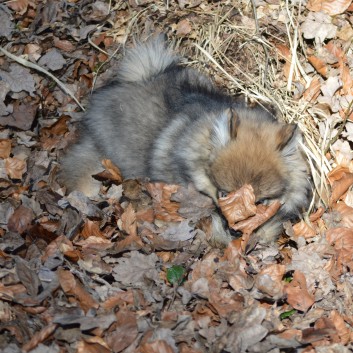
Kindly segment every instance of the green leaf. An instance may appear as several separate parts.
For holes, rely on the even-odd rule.
[[[292,310],[284,312],[280,314],[280,319],[282,320],[291,316],[297,312],[297,310],[293,309]]]
[[[185,269],[182,266],[178,265],[174,265],[167,270],[167,280],[172,284],[180,284],[182,281],[185,273]]]

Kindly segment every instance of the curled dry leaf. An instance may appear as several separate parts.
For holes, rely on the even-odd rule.
[[[124,212],[121,217],[121,229],[130,235],[135,236],[137,235],[136,214],[133,208],[131,203],[130,203]]]
[[[149,343],[147,342],[143,344],[139,347],[139,352],[142,353],[174,353],[174,351],[172,347],[164,340],[156,340],[156,341]]]
[[[27,171],[27,166],[26,161],[20,159],[15,157],[11,158],[10,157],[5,159],[5,166],[7,175],[12,179],[22,179],[23,174]]]
[[[335,205],[334,210],[338,211],[340,214],[341,218],[341,222],[342,226],[349,228],[353,228],[353,208],[347,205],[346,204],[345,202],[341,201]]]
[[[22,205],[20,205],[14,212],[9,219],[8,224],[8,229],[11,231],[17,232],[21,234],[25,232],[30,227],[31,223],[34,218],[34,214],[32,210]]]
[[[232,228],[235,230],[239,230],[243,232],[243,234],[250,235],[257,228],[268,220],[275,215],[281,206],[280,200],[275,200],[268,206],[261,204],[257,206],[255,215],[234,225]]]
[[[7,2],[7,4],[6,5],[17,13],[21,15],[23,15],[27,10],[28,5],[29,1],[27,0],[14,0]]]
[[[109,179],[113,181],[117,184],[121,184],[123,180],[123,178],[120,170],[112,161],[108,159],[104,159],[103,161],[102,159],[102,164],[106,170],[107,174],[108,172]]]
[[[339,200],[342,195],[346,192],[353,183],[353,173],[350,173],[349,169],[345,167],[341,167],[339,166],[333,170],[329,173],[328,178],[332,186],[332,193],[330,199],[330,205],[332,205]]]
[[[327,241],[332,245],[333,245],[335,249],[338,253],[337,264],[338,269],[341,271],[343,270],[343,265],[353,269],[353,229],[349,228],[335,228],[327,231],[326,236]]]
[[[192,28],[191,27],[190,22],[188,19],[184,19],[179,22],[178,23],[176,27],[176,34],[179,36],[184,36],[191,32]]]
[[[285,292],[287,295],[287,302],[294,308],[301,311],[305,312],[313,305],[315,301],[313,295],[309,294],[307,288],[306,279],[303,273],[297,270],[293,274],[293,280],[285,286]]]
[[[3,159],[7,158],[10,156],[11,150],[11,140],[9,139],[0,139],[0,158]]]
[[[162,183],[147,183],[146,188],[148,192],[151,196],[153,201],[153,206],[155,213],[156,219],[169,222],[175,222],[184,220],[178,212],[180,205],[178,202],[171,201],[171,196],[178,191],[179,185],[174,185]]]
[[[117,319],[114,327],[106,336],[105,340],[109,346],[112,352],[121,352],[126,348],[134,341],[138,334],[137,323],[136,317],[134,313],[128,310],[124,309],[120,309],[116,315]]]
[[[309,87],[304,91],[303,96],[304,99],[309,102],[313,101],[319,96],[321,87],[320,78],[317,76],[315,76],[311,81]]]
[[[253,189],[251,185],[246,184],[238,190],[230,193],[226,196],[218,199],[218,203],[221,210],[228,222],[229,227],[233,227],[237,222],[244,220],[251,216],[255,215],[257,210],[255,203],[255,197]]]
[[[28,352],[35,348],[39,344],[44,341],[55,331],[58,326],[57,324],[50,323],[50,324],[46,326],[41,330],[40,331],[35,333],[31,338],[22,348],[23,352]]]
[[[84,288],[81,284],[74,276],[70,271],[60,269],[57,271],[60,284],[63,290],[66,294],[74,296],[78,301],[82,309],[86,312],[92,308],[98,309],[99,305],[93,298]]]
[[[280,299],[283,295],[284,284],[282,279],[286,271],[286,266],[278,264],[271,264],[262,268],[258,274],[255,279],[255,285],[258,290],[276,300]]]
[[[343,318],[336,310],[332,310],[330,314],[330,318],[332,321],[336,329],[337,333],[339,337],[340,343],[344,345],[348,344],[351,340],[351,333]]]
[[[307,4],[307,8],[311,11],[318,12],[324,12],[330,15],[330,16],[334,16],[342,13],[350,6],[351,2],[351,0],[309,0]]]
[[[316,56],[311,56],[307,58],[309,59],[308,60],[318,73],[325,77],[327,76],[328,71],[328,67],[324,61],[318,57]]]
[[[294,225],[293,228],[295,237],[297,237],[301,236],[307,239],[311,238],[316,236],[316,231],[310,226],[305,222],[302,220]]]

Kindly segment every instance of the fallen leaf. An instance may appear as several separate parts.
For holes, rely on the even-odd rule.
[[[93,308],[98,309],[99,305],[96,301],[86,290],[79,282],[70,271],[61,269],[60,268],[57,272],[59,280],[61,287],[66,294],[74,296],[78,301],[82,309],[86,312]]]
[[[304,275],[300,271],[296,270],[293,275],[292,281],[286,285],[285,284],[284,290],[287,295],[287,302],[294,308],[301,311],[305,312],[313,305],[315,301],[313,296],[307,292],[307,288],[306,279]]]
[[[339,314],[337,310],[332,310],[330,314],[330,318],[332,321],[337,331],[338,337],[339,335],[340,343],[343,345],[347,345],[351,340],[351,331],[346,324],[342,316],[342,315]]]
[[[347,228],[353,228],[353,209],[352,207],[347,205],[345,202],[341,201],[334,205],[334,210],[338,212],[340,212],[339,213],[341,217],[340,222],[342,225],[343,226]]]
[[[9,85],[12,92],[18,92],[25,91],[32,95],[35,91],[35,82],[30,70],[16,63],[12,63],[10,67],[10,72],[0,70],[0,75],[3,81],[4,81]]]
[[[279,200],[275,200],[268,206],[261,204],[256,207],[256,213],[255,215],[237,223],[232,227],[235,230],[239,230],[243,232],[243,234],[248,235],[252,234],[254,230],[264,223],[272,217],[277,213],[281,206],[281,202]]]
[[[1,159],[5,159],[9,157],[11,152],[11,140],[9,139],[0,139],[0,157]]]
[[[182,19],[184,20],[179,21],[176,27],[176,32],[177,36],[185,36],[190,33],[192,29],[191,26],[190,21],[187,19]]]
[[[346,192],[351,185],[353,185],[353,173],[350,173],[349,169],[344,167],[339,166],[334,169],[328,174],[328,178],[332,186],[332,193],[330,197],[330,205],[332,205],[340,199],[342,195]]]
[[[18,180],[22,179],[23,174],[26,173],[27,169],[27,162],[18,158],[14,157],[12,158],[10,157],[5,159],[5,166],[7,175],[12,179],[18,179]]]
[[[310,226],[305,222],[302,220],[294,225],[293,228],[295,236],[297,237],[301,236],[305,238],[306,239],[308,239],[316,236],[316,231]]]
[[[327,76],[328,72],[328,68],[325,62],[318,57],[316,56],[310,56],[309,55],[308,60],[316,70],[318,73],[325,77]]]
[[[146,188],[153,200],[153,206],[155,213],[156,220],[157,219],[169,222],[173,222],[182,221],[184,218],[179,215],[178,211],[180,206],[178,202],[171,201],[172,194],[176,193],[179,187],[180,186],[174,185],[170,185],[163,183],[147,183]]]
[[[53,71],[59,70],[63,68],[66,63],[66,61],[62,55],[56,48],[49,50],[46,54],[42,56],[38,63],[40,66],[45,67],[50,70]]]
[[[106,336],[105,339],[112,351],[117,353],[122,351],[130,345],[134,341],[138,334],[137,320],[136,319],[135,313],[125,309],[120,309],[116,316],[116,323],[110,331]]]
[[[121,217],[121,223],[118,224],[121,224],[121,228],[126,233],[136,237],[137,233],[136,214],[133,208],[131,202],[125,210]]]
[[[272,264],[263,267],[260,272],[256,275],[255,280],[255,285],[258,290],[267,295],[275,300],[279,299],[283,296],[284,292],[284,288],[283,277],[286,271],[286,267],[284,265],[276,264]]]
[[[314,39],[321,43],[326,39],[334,38],[336,34],[337,28],[336,26],[332,24],[332,18],[328,15],[322,12],[309,12],[305,20],[301,25],[302,32],[305,39]]]
[[[143,255],[136,251],[131,251],[129,258],[118,258],[118,264],[114,266],[113,271],[113,275],[116,281],[120,282],[125,285],[142,286],[144,285],[145,281],[151,280],[158,281],[159,277],[158,272],[156,268],[157,261],[159,261],[158,256],[154,253],[147,255]]]
[[[320,94],[321,86],[320,78],[317,76],[315,76],[311,81],[309,86],[305,91],[304,90],[303,97],[306,101],[311,102],[315,100],[319,95]]]
[[[28,0],[12,0],[8,2],[7,3],[6,5],[17,13],[21,15],[23,15],[27,10],[28,4]]]
[[[22,205],[20,205],[14,212],[11,216],[8,221],[8,228],[10,231],[17,232],[21,234],[25,232],[30,226],[34,218],[34,214],[32,210]]]
[[[319,12],[322,11],[326,13],[331,16],[334,16],[343,13],[351,4],[351,0],[309,0],[307,4],[307,8],[311,11]]]
[[[13,111],[11,115],[1,117],[0,122],[1,125],[6,125],[18,128],[22,130],[29,130],[32,126],[34,120],[36,116],[37,109],[39,105],[26,102],[20,102],[18,99],[13,105]]]
[[[343,267],[346,266],[353,269],[353,229],[349,228],[335,228],[333,229],[329,229],[326,234],[326,238],[329,243],[334,247],[338,254],[337,261],[337,269],[341,272],[343,271]]]
[[[108,159],[104,159],[103,161],[102,159],[102,164],[106,170],[108,174],[107,177],[108,178],[113,181],[118,185],[122,183],[123,181],[122,175],[120,170],[112,161]]]
[[[256,214],[257,209],[255,205],[255,196],[251,185],[244,185],[243,187],[236,191],[229,193],[226,197],[218,198],[218,203],[221,210],[228,222],[229,227],[234,227],[235,223],[246,219]]]

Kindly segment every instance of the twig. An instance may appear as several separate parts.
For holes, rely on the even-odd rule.
[[[251,2],[253,11],[254,21],[255,19],[256,36],[259,38],[253,38],[252,40],[256,41],[258,43],[262,46],[265,53],[265,67],[263,77],[263,84],[266,88],[267,82],[268,71],[269,61],[269,55],[265,43],[263,43],[262,36],[260,33],[259,25],[256,11],[256,7],[255,0],[251,0]]]
[[[30,68],[43,73],[44,74],[48,76],[57,83],[60,88],[67,94],[72,97],[79,107],[84,111],[85,111],[84,107],[83,107],[72,92],[58,79],[46,70],[38,65],[31,62],[25,59],[12,54],[2,47],[0,47],[0,51],[5,55],[23,66]]]

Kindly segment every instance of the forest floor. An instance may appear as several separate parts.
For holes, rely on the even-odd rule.
[[[3,353],[111,352],[167,353],[226,352],[269,352],[336,353],[353,351],[353,163],[353,68],[352,41],[353,7],[351,0],[267,1],[206,1],[196,0],[158,1],[0,0],[0,346]],[[257,244],[248,252],[244,252],[244,238],[234,239],[225,250],[210,246],[210,215],[215,207],[209,199],[190,188],[138,180],[122,180],[117,168],[107,159],[98,178],[102,181],[101,193],[90,199],[76,190],[68,194],[57,179],[61,156],[77,137],[77,126],[92,91],[108,80],[127,48],[157,32],[164,32],[186,59],[185,64],[199,69],[231,95],[243,94],[251,101],[274,103],[281,119],[298,124],[304,138],[303,148],[311,174],[314,194],[310,208],[299,223],[285,223],[285,231],[276,244],[265,246]]]

